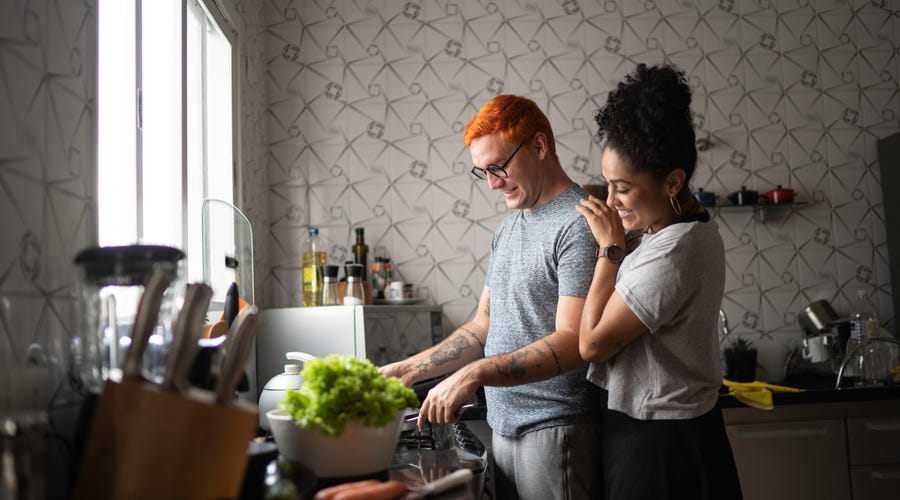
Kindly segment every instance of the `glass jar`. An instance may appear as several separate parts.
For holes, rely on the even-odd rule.
[[[171,281],[163,297],[156,328],[151,336],[144,355],[143,366],[144,375],[148,380],[161,381],[165,365],[165,357],[172,339],[173,324],[183,301],[182,264],[185,254],[177,248],[151,245],[133,245],[129,246],[89,248],[79,252],[75,259],[77,271],[76,284],[78,323],[77,336],[73,344],[72,358],[84,386],[92,392],[99,393],[111,370],[121,368],[125,353],[130,343],[135,316],[145,283],[155,271],[163,271]]]
[[[365,303],[364,288],[362,282],[362,266],[358,264],[345,264],[345,271],[347,279],[345,295],[343,301],[343,305],[362,305]]]

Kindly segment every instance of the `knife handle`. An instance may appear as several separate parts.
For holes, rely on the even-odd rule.
[[[223,319],[229,327],[231,326],[238,315],[240,304],[237,283],[232,282],[227,291],[223,307]]]
[[[231,326],[226,343],[226,354],[219,374],[219,378],[216,390],[216,398],[219,403],[227,403],[233,399],[235,389],[239,383],[255,337],[258,329],[259,319],[256,306],[248,306]]]
[[[143,355],[150,337],[156,327],[163,296],[171,281],[163,271],[155,271],[144,286],[144,291],[139,302],[131,337],[131,343],[125,354],[123,365],[123,378],[141,379]]]
[[[202,283],[188,284],[184,303],[176,321],[173,334],[173,340],[168,354],[165,373],[162,385],[164,389],[177,390],[186,390],[188,372],[199,348],[198,341],[201,335],[203,322],[212,294],[212,288]]]

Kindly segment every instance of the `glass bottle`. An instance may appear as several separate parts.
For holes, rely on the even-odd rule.
[[[320,304],[324,306],[329,305],[341,305],[341,299],[338,293],[338,274],[339,268],[335,265],[324,265],[320,267],[323,282],[322,291],[322,298]]]
[[[284,474],[277,461],[273,460],[267,465],[266,469],[265,482],[266,488],[264,496],[264,500],[299,500],[302,498],[297,490],[296,486],[291,479]]]
[[[385,275],[383,290],[384,290],[385,298],[387,298],[387,291],[390,285],[393,280],[392,275],[392,267],[390,263],[390,260],[386,258],[384,263]]]
[[[896,348],[894,344],[883,342],[879,340],[881,328],[868,331],[867,337],[860,348],[857,361],[858,373],[857,385],[866,386],[876,386],[885,385],[892,377],[891,369],[894,365],[895,352]]]
[[[343,300],[343,305],[361,305],[365,304],[364,289],[361,279],[362,271],[362,266],[358,264],[345,265],[345,271],[347,278],[346,290]]]
[[[866,339],[870,330],[880,331],[880,325],[874,304],[868,299],[866,290],[862,289],[857,290],[857,298],[850,313],[851,332],[844,351],[845,355],[854,357],[848,361],[845,367],[844,375],[848,377],[858,377],[861,375],[860,370],[860,357],[862,350],[856,350]]]
[[[356,243],[351,248],[354,258],[354,263],[362,265],[362,273],[361,278],[364,282],[367,278],[367,259],[368,247],[365,242],[364,232],[364,228],[355,228],[356,236]]]
[[[302,253],[302,259],[303,305],[307,307],[319,305],[321,300],[321,292],[322,278],[320,272],[319,267],[326,264],[326,256],[325,245],[319,236],[318,228],[312,227],[308,229],[308,236],[303,244]]]

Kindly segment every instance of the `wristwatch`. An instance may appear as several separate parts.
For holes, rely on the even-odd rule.
[[[598,259],[604,257],[609,261],[616,264],[621,263],[625,257],[625,253],[622,247],[615,244],[613,244],[603,248],[598,247],[596,251],[596,256]]]

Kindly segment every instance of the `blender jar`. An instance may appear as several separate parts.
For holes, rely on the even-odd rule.
[[[165,356],[172,339],[173,323],[182,304],[184,287],[181,282],[181,267],[185,254],[177,248],[151,245],[132,245],[132,246],[87,248],[75,257],[77,272],[76,289],[79,319],[78,335],[73,346],[73,359],[83,384],[90,392],[99,393],[111,370],[121,368],[125,353],[129,345],[137,307],[148,279],[157,270],[164,272],[171,282],[163,298],[157,325],[149,341],[143,360],[143,374],[150,381],[160,381],[165,367]]]

